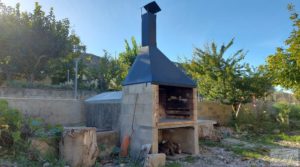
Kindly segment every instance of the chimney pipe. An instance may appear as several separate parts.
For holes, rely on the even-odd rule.
[[[156,13],[160,11],[161,10],[159,6],[157,5],[155,1],[154,1],[150,3],[144,6],[144,7],[147,12],[142,15],[142,46],[152,46],[156,47]]]

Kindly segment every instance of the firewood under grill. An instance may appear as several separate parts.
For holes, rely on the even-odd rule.
[[[159,153],[165,153],[163,154],[174,156],[176,154],[181,154],[182,152],[180,144],[169,140],[164,140],[160,143],[159,144]]]

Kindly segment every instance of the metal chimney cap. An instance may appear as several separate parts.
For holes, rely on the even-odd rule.
[[[153,2],[151,2],[144,6],[144,9],[148,12],[154,14],[162,10],[160,8],[158,5],[154,0]]]

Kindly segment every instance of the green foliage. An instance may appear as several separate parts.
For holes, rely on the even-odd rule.
[[[287,128],[289,125],[289,114],[291,111],[291,109],[289,105],[288,104],[278,103],[273,106],[275,108],[276,114],[276,119],[278,123],[283,127],[281,128]]]
[[[254,158],[257,159],[262,157],[266,155],[268,155],[269,152],[265,150],[258,148],[245,148],[238,146],[233,146],[228,148],[229,150],[234,152],[236,154],[242,155],[242,156],[250,158]]]
[[[266,68],[268,69],[269,75],[273,77],[273,82],[275,85],[279,85],[284,87],[288,89],[292,89],[296,96],[300,97],[300,58],[299,54],[300,48],[300,20],[292,4],[287,7],[290,12],[290,19],[293,24],[293,29],[288,38],[285,42],[285,48],[277,48],[276,53],[272,55],[268,56]]]
[[[257,134],[263,134],[276,133],[293,130],[296,130],[300,128],[300,124],[299,120],[300,116],[300,107],[299,105],[295,105],[283,103],[275,103],[270,110],[267,111],[263,110],[254,112],[249,110],[250,109],[245,108],[242,110],[237,118],[234,122],[236,124],[237,128],[240,132],[247,132]]]
[[[232,55],[231,57],[225,58],[225,54],[228,49],[233,45],[233,39],[226,45],[222,45],[218,51],[217,45],[213,43],[209,46],[208,46],[203,50],[199,48],[195,48],[194,55],[193,59],[183,64],[183,66],[186,70],[188,74],[192,76],[197,82],[198,86],[198,91],[205,99],[218,101],[224,104],[232,105],[233,109],[233,118],[237,118],[241,104],[250,102],[253,98],[257,98],[264,97],[272,91],[272,86],[269,78],[265,74],[264,69],[260,67],[261,68],[254,69],[250,68],[248,64],[241,62],[244,58],[245,54],[243,50],[239,50]]]
[[[132,47],[130,47],[129,43],[126,39],[125,42],[125,51],[119,54],[119,63],[120,67],[122,70],[120,74],[121,74],[120,85],[123,80],[124,80],[128,73],[130,68],[134,62],[135,59],[138,53],[140,47],[136,42],[136,41],[134,37],[131,38]]]
[[[9,107],[7,101],[0,100],[0,155],[0,167],[1,165],[1,161],[5,160],[17,163],[24,166],[42,166],[44,162],[49,162],[53,166],[64,166],[64,162],[57,159],[57,155],[49,154],[44,155],[40,154],[37,150],[33,150],[30,145],[31,145],[30,138],[36,138],[48,140],[53,139],[52,145],[57,145],[60,136],[62,131],[62,127],[58,125],[49,125],[45,124],[43,120],[38,118],[25,117],[17,110]]]
[[[240,113],[236,120],[233,122],[236,124],[236,128],[238,128],[240,132],[248,132],[256,134],[263,134],[272,132],[274,129],[279,128],[279,124],[276,121],[274,116],[269,112],[263,110],[254,112],[253,111],[246,108],[244,108]]]
[[[20,112],[14,109],[9,108],[8,105],[7,101],[1,100],[0,101],[0,145],[6,148],[10,148],[15,144],[21,140],[21,132],[20,132],[22,121],[22,116]]]
[[[119,64],[118,60],[112,57],[108,52],[104,50],[104,54],[101,58],[99,62],[99,74],[98,72],[99,78],[98,76],[99,79],[98,84],[99,82],[99,86],[98,86],[100,91],[109,90],[120,90],[121,88],[121,81],[122,83],[121,73],[124,72],[120,65]]]
[[[289,118],[291,119],[300,120],[300,105],[290,105],[291,109],[291,112],[289,114]]]
[[[299,129],[300,127],[300,121],[299,123],[300,117],[300,105],[295,105],[283,103],[278,103],[273,106],[275,110],[276,119],[282,129]]]
[[[74,33],[70,33],[70,23],[68,19],[56,20],[53,9],[52,7],[47,15],[36,1],[34,10],[31,12],[20,12],[20,4],[17,4],[15,8],[0,3],[0,27],[1,31],[0,36],[0,58],[1,70],[5,79],[25,79],[30,82],[43,79],[50,74],[52,78],[56,71],[55,71],[49,70],[49,63],[56,62],[57,59],[61,60],[64,57],[73,52],[73,46],[81,46],[79,38]],[[55,66],[59,66],[56,63]]]

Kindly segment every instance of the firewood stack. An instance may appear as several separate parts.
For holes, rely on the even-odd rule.
[[[163,153],[167,155],[168,156],[174,156],[176,154],[181,154],[182,152],[180,144],[172,141],[170,140],[162,140],[161,144],[160,142],[159,145],[159,153]]]

